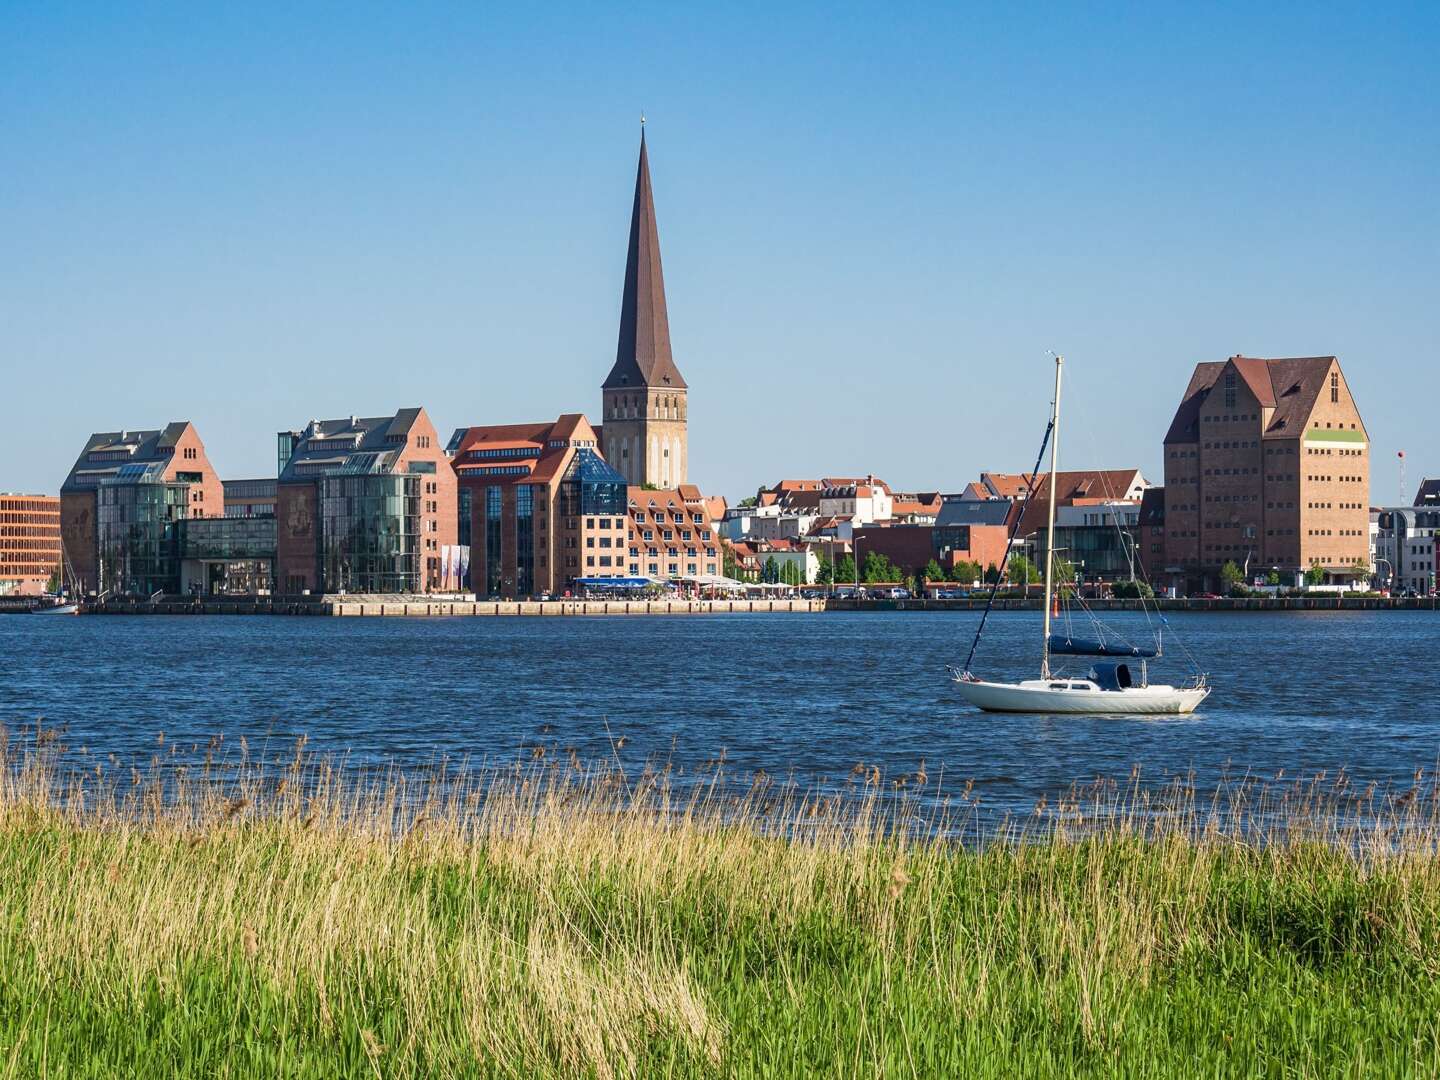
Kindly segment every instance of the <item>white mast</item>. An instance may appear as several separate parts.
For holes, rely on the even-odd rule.
[[[1049,659],[1049,645],[1053,584],[1054,542],[1060,399],[1063,356],[1055,355],[1055,387],[1052,408],[1052,419],[1047,543],[1045,567],[1043,650],[1042,655],[1041,679],[1050,678]]]

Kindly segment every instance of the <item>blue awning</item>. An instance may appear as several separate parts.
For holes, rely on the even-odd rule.
[[[1133,646],[1117,641],[1108,642],[1074,637],[1058,634],[1051,634],[1049,640],[1049,650],[1051,654],[1060,655],[1089,656],[1119,656],[1149,658],[1159,656],[1158,648]]]

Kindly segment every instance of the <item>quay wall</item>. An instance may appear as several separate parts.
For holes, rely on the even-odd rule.
[[[109,599],[85,604],[84,614],[124,614],[209,615],[273,614],[350,617],[699,615],[712,614],[913,611],[980,611],[986,606],[984,599],[862,599],[836,598],[729,600],[565,600],[539,601],[459,601],[419,597],[383,598],[306,597],[174,598],[154,601]],[[1148,602],[1162,611],[1235,611],[1258,612],[1360,610],[1438,610],[1434,598],[1320,597],[1161,599]],[[1094,611],[1141,610],[1141,601],[1131,600],[1088,600],[1087,605]],[[996,599],[995,611],[1040,610],[1040,599]]]
[[[85,605],[84,614],[238,615],[247,614],[272,614],[347,617],[558,616],[677,615],[824,611],[825,599],[694,600],[572,600],[536,601],[463,601],[416,598],[348,600],[344,598],[274,599],[258,597],[235,600],[214,598],[135,601],[109,599]]]

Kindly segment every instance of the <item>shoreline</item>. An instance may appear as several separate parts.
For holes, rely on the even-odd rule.
[[[850,612],[975,612],[987,607],[984,599],[909,599],[787,598],[748,600],[627,600],[479,601],[409,597],[359,599],[338,597],[296,598],[245,597],[232,599],[214,597],[199,599],[176,598],[151,601],[108,600],[84,605],[81,614],[160,615],[287,615],[341,617],[462,617],[645,616]],[[1195,598],[1150,600],[1145,606],[1164,612],[1438,611],[1435,598],[1336,597]],[[1095,611],[1143,611],[1141,601],[1133,599],[1088,600],[1086,605]],[[1040,611],[1041,599],[996,599],[994,611]]]

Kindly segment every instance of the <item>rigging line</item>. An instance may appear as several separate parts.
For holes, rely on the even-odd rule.
[[[1109,515],[1123,552],[1128,539],[1120,524],[1118,512],[1113,505],[1117,497],[1110,489],[1109,478],[1106,470],[1098,470],[1105,499],[1110,504]],[[1154,584],[1150,582],[1143,562],[1140,558],[1138,532],[1140,526],[1137,515],[1137,535],[1129,538],[1131,546],[1128,562],[1132,569],[1132,581],[1137,562],[1140,580],[1154,592]],[[1147,630],[1158,646],[1162,639],[1153,622],[1150,608],[1142,592],[1139,596],[1140,610],[1145,619]],[[1098,443],[1093,428],[1087,428],[1087,436],[1098,461]],[[1072,396],[1075,392],[1077,380],[1072,376]],[[1098,618],[1091,612],[1092,619],[1098,623]],[[1079,396],[1083,399],[1085,395],[1082,388]],[[1183,642],[1179,642],[1184,652],[1184,647]]]
[[[1024,514],[1024,506],[1014,508],[1015,517],[1007,536],[1007,545],[1001,566],[992,585],[989,596],[962,672],[968,674],[1000,585],[1007,576],[1011,557],[1010,549]],[[1055,420],[1052,408],[1052,415],[1047,424],[1035,465],[1031,472],[1027,487],[1026,502],[1034,496],[1045,451],[1054,432]],[[1026,580],[1026,590],[1028,595],[1029,578],[1027,569]]]

